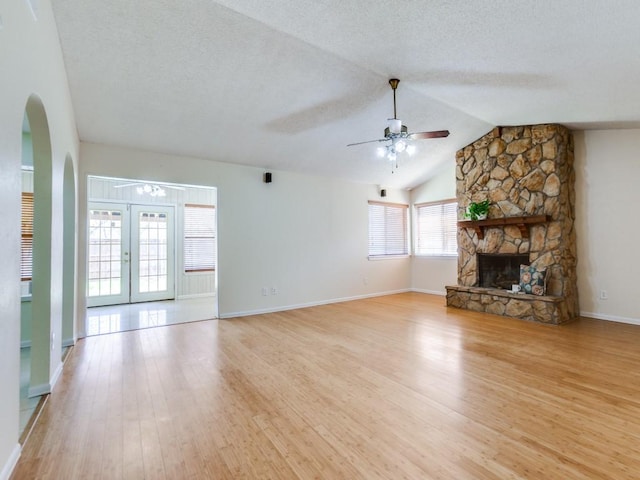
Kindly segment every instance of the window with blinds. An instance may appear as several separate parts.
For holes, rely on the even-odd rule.
[[[214,271],[216,266],[216,228],[215,207],[208,205],[186,204],[184,210],[184,272],[199,272]]]
[[[416,237],[415,254],[426,256],[431,255],[438,256],[457,255],[457,200],[446,200],[444,201],[420,204],[415,204],[416,214]]]
[[[20,265],[21,281],[32,280],[33,250],[33,230],[34,204],[33,193],[29,192],[22,192],[21,207],[21,260]]]
[[[408,236],[407,221],[408,205],[386,203],[369,201],[369,257],[377,257],[403,255],[408,255]]]

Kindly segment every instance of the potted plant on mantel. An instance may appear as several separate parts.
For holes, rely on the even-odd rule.
[[[467,210],[464,217],[473,221],[482,220],[487,218],[489,208],[490,204],[489,200],[485,200],[481,202],[471,202],[467,208]]]

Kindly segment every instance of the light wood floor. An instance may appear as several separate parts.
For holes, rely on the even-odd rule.
[[[442,297],[411,293],[230,320],[198,322],[88,338],[76,345],[13,474],[13,479],[262,479],[432,479],[640,479],[640,327],[586,319],[567,326],[552,327],[506,318],[446,308]]]

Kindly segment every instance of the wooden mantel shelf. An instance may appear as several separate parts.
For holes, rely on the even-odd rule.
[[[534,216],[522,216],[516,217],[494,218],[474,221],[470,220],[462,221],[458,221],[458,227],[471,228],[477,233],[478,239],[484,239],[484,230],[488,227],[498,227],[510,225],[515,225],[520,231],[522,238],[529,238],[529,234],[528,225],[537,224],[548,222],[551,218],[547,215],[538,215]]]

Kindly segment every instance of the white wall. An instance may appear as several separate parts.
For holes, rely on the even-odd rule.
[[[421,292],[442,295],[446,295],[445,285],[457,285],[457,257],[414,256],[412,260],[411,279],[412,290]],[[450,165],[448,165],[432,179],[411,191],[411,205],[456,198],[455,169],[455,159],[452,159]]]
[[[324,178],[274,171],[272,184],[264,184],[262,169],[204,160],[87,143],[82,143],[81,147],[79,264],[84,265],[86,258],[86,175],[97,175],[216,187],[218,195],[218,300],[220,317],[226,317],[324,303],[344,299],[408,290],[410,286],[410,258],[371,261],[367,260],[368,238],[368,200],[379,200],[378,187]],[[388,191],[387,201],[409,203],[409,193],[402,191]],[[278,294],[262,296],[262,287],[276,288]],[[85,285],[84,269],[79,270],[79,285]]]
[[[19,277],[21,164],[22,126],[27,100],[32,93],[40,97],[44,105],[50,127],[53,162],[52,210],[54,224],[62,225],[62,192],[64,161],[67,153],[77,162],[78,143],[65,72],[56,29],[49,0],[38,1],[37,21],[34,17],[26,0],[11,0],[0,3],[0,15],[2,19],[0,31],[0,106],[0,201],[3,207],[0,211],[0,250],[5,254],[0,266],[0,309],[2,316],[0,323],[0,384],[3,390],[0,401],[0,479],[7,478],[20,452],[18,443],[19,411],[20,284]],[[51,292],[52,313],[51,328],[56,331],[61,328],[61,318],[55,305],[61,303],[61,290],[56,287]],[[51,241],[51,257],[62,257],[62,230],[55,227]]]
[[[576,230],[578,246],[578,284],[581,314],[590,317],[640,324],[640,301],[638,297],[640,290],[635,270],[640,234],[640,223],[638,219],[638,206],[640,202],[640,129],[574,132],[576,183]],[[600,299],[601,290],[607,291],[608,299]]]

